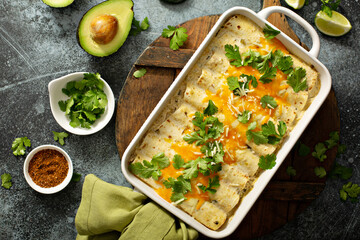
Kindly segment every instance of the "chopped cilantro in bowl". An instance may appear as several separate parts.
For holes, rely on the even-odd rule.
[[[115,106],[115,102],[113,93],[110,87],[100,76],[100,74],[96,73],[77,72],[54,80],[48,84],[51,110],[55,119],[59,124],[63,128],[67,131],[79,135],[87,135],[95,133],[105,127],[110,120],[113,114]]]

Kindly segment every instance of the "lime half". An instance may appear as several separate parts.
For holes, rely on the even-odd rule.
[[[295,9],[300,9],[304,6],[305,0],[285,0],[286,3],[290,6]]]
[[[315,19],[315,24],[318,29],[323,33],[330,36],[335,36],[335,37],[344,35],[345,34],[350,31],[352,27],[349,21],[346,17],[339,13],[335,11],[332,11],[332,17],[329,17],[325,12],[321,11],[319,11],[316,16]]]

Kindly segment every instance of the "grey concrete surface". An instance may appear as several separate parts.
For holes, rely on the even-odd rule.
[[[32,142],[32,148],[45,144],[60,145],[52,139],[52,131],[63,131],[52,116],[48,99],[47,85],[51,80],[75,71],[99,72],[110,85],[117,99],[132,64],[147,45],[159,36],[163,28],[169,25],[175,25],[196,17],[212,14],[219,14],[234,6],[244,6],[256,11],[261,10],[262,0],[224,0],[220,1],[200,0],[189,0],[177,5],[168,4],[158,0],[135,0],[134,10],[137,20],[149,16],[151,28],[135,37],[130,36],[118,52],[106,58],[98,58],[91,56],[82,50],[77,43],[76,36],[77,26],[84,12],[102,0],[77,0],[69,7],[62,9],[55,9],[47,6],[40,0],[17,0],[7,1],[3,0],[0,4],[0,105],[1,112],[0,125],[0,174],[9,173],[13,176],[13,187],[9,190],[0,187],[0,239],[74,239],[76,235],[74,224],[74,218],[80,202],[82,183],[86,174],[92,173],[106,181],[119,185],[131,187],[122,175],[120,168],[120,160],[115,143],[114,128],[115,116],[102,131],[90,136],[69,135],[63,148],[72,156],[75,171],[82,174],[81,182],[71,184],[59,193],[51,195],[42,195],[32,190],[27,184],[23,176],[23,162],[26,157],[15,157],[11,151],[11,144],[15,137],[27,136]],[[359,93],[360,83],[360,30],[360,5],[359,0],[343,0],[339,11],[348,17],[354,27],[350,33],[340,38],[332,38],[319,33],[321,40],[321,48],[319,60],[327,66],[333,78],[333,84],[339,104],[341,119],[341,141],[348,146],[348,151],[337,160],[342,164],[351,167],[355,170],[351,181],[360,184],[359,161],[360,145],[359,140],[360,126],[359,113],[360,97]],[[316,201],[304,212],[293,221],[261,239],[360,239],[360,212],[359,203],[341,202],[338,191],[345,182],[340,180],[328,180],[325,189]],[[309,0],[310,4],[297,12],[314,26],[314,16],[320,9],[320,0]],[[311,46],[311,41],[302,29],[292,23],[293,28],[307,44]]]

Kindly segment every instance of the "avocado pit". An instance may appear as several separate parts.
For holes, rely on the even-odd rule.
[[[107,44],[113,40],[117,33],[118,29],[118,19],[113,16],[108,14],[104,14],[96,17],[91,21],[90,26],[91,37],[96,43],[101,44]]]

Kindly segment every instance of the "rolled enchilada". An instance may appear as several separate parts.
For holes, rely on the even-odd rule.
[[[240,15],[235,15],[227,21],[210,43],[164,110],[144,137],[131,158],[130,170],[142,180],[153,188],[164,199],[180,208],[209,228],[215,230],[219,229],[232,214],[247,192],[249,192],[261,172],[274,166],[277,152],[285,138],[294,127],[319,91],[320,85],[318,74],[313,68],[289,52],[279,40],[266,38],[263,30],[250,20]]]

